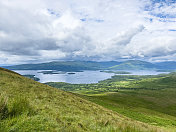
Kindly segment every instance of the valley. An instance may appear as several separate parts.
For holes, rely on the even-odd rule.
[[[46,83],[49,85],[63,90],[72,92],[81,97],[85,99],[89,100],[106,108],[119,113],[127,117],[149,124],[166,128],[169,130],[175,131],[176,125],[176,73],[169,73],[171,74],[150,75],[146,76],[122,75],[118,75],[114,76],[110,79],[105,80],[100,82],[96,84],[91,84],[87,85],[85,84],[79,85],[60,83]]]

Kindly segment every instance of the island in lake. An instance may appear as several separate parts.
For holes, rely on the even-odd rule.
[[[66,73],[69,74],[77,74],[73,72],[68,72],[70,73]]]
[[[67,72],[61,71],[41,71],[37,73],[50,74],[65,74]]]
[[[102,70],[104,71],[99,71],[102,72],[108,73],[121,74],[131,74],[131,72],[123,71],[112,71]]]

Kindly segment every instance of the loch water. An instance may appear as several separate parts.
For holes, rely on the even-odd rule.
[[[101,72],[98,70],[93,71],[89,70],[87,70],[80,72],[72,72],[70,75],[70,72],[61,72],[61,74],[44,74],[40,72],[45,71],[51,71],[49,70],[16,70],[14,71],[22,75],[35,75],[35,77],[39,78],[41,83],[52,82],[64,82],[74,84],[83,84],[98,83],[100,81],[110,78],[116,74],[112,73]],[[131,72],[131,74],[124,74],[127,75],[155,75],[165,73],[167,72],[160,72],[149,70],[151,71],[145,70],[140,70],[136,71],[132,70],[134,71],[128,71],[126,72]],[[73,73],[75,74],[72,74]]]

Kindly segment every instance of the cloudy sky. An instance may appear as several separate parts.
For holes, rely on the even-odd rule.
[[[30,63],[43,62],[55,60],[93,60],[100,61],[117,60],[135,59],[151,61],[152,62],[157,61],[176,60],[176,0],[29,0],[0,0],[0,64],[11,64]]]

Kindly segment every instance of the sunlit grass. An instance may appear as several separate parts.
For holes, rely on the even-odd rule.
[[[12,132],[43,131],[58,131],[58,132],[62,131],[71,132],[88,131],[110,132],[108,131],[121,132],[155,132],[160,131],[160,129],[152,126],[129,119],[117,113],[90,102],[79,97],[73,94],[62,91],[34,81],[30,79],[26,78],[14,73],[7,70],[5,71],[0,68],[0,90],[3,95],[0,99],[0,106],[1,110],[0,113],[1,117],[0,122],[0,131],[5,132],[14,131]]]
[[[170,74],[165,74],[153,76],[135,76],[131,75],[125,76],[115,76],[110,79],[108,79],[96,84],[82,84],[78,85],[70,84],[66,84],[59,87],[60,83],[48,83],[49,85],[60,88],[64,90],[73,92],[79,96],[102,106],[108,109],[112,110],[132,119],[136,120],[152,125],[166,128],[168,132],[169,131],[176,131],[176,76],[175,72]]]

